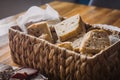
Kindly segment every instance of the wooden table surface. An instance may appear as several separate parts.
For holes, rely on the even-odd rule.
[[[83,20],[88,23],[93,24],[99,23],[100,24],[108,24],[120,27],[120,12],[119,10],[115,10],[114,8],[114,10],[105,8],[100,8],[92,6],[87,6],[79,4],[70,3],[66,2],[62,2],[54,1],[55,2],[51,2],[50,5],[59,12],[61,16],[68,17],[72,16],[79,13],[82,17]],[[14,62],[13,63],[10,55],[10,52],[8,44],[7,44],[1,47],[0,48],[0,62],[5,64],[14,65],[12,66],[17,66]],[[17,15],[11,17],[13,17],[13,20],[11,21],[15,21],[15,19],[19,16]],[[5,25],[3,24],[7,24],[7,20],[6,23],[1,24],[0,26]],[[5,43],[3,42],[5,41],[1,42],[1,43]],[[44,7],[43,5],[42,7]],[[5,18],[4,20],[6,20]],[[1,23],[1,19],[0,21]]]

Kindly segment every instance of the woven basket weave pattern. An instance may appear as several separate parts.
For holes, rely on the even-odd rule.
[[[62,48],[60,48],[43,40],[23,33],[17,30],[11,28],[9,31],[9,42],[11,53],[12,58],[14,62],[22,66],[30,67],[39,69],[41,73],[48,77],[51,80],[115,80],[115,79],[117,80],[120,73],[120,42],[117,43],[107,49],[108,50],[102,51],[98,54],[92,57],[88,57],[83,55],[78,54],[74,52],[66,50]]]

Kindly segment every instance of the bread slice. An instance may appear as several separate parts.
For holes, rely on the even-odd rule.
[[[43,35],[39,36],[39,38],[49,41],[51,41],[51,40],[48,34],[41,34]]]
[[[73,51],[77,52],[78,54],[79,52],[80,44],[81,44],[84,34],[81,34],[76,37],[72,38],[66,41],[68,41],[72,43]]]
[[[53,39],[49,28],[46,22],[38,22],[40,23],[35,23],[31,25],[27,28],[28,34],[38,37],[39,37],[43,34],[47,34],[47,37],[50,43],[51,41],[53,44]]]
[[[80,45],[83,38],[84,37],[80,37],[76,39],[72,42],[73,49],[75,52],[79,52]]]
[[[81,33],[85,32],[85,26],[79,14],[76,15],[65,20],[61,22],[54,26],[55,28],[55,30],[59,39],[61,40],[59,41],[65,41],[76,36]]]
[[[61,42],[63,43],[58,43],[57,46],[65,48],[69,50],[73,50],[72,43],[70,42]]]
[[[85,53],[90,53],[95,54],[108,47],[109,45],[110,47],[110,42],[107,32],[103,30],[92,30],[87,33],[86,34],[83,39],[80,47],[80,52]]]

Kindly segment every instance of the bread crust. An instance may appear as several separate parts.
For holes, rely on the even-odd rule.
[[[65,41],[78,35],[81,33],[85,32],[86,30],[85,31],[85,26],[79,14],[76,15],[65,20],[61,22],[54,26],[55,28],[55,30],[59,39],[61,40],[59,41]]]
[[[42,35],[43,37],[43,34],[46,34],[47,38],[48,41],[52,43],[53,43],[53,40],[51,32],[46,22],[38,22],[40,23],[35,23],[31,25],[27,28],[28,34],[38,37],[40,37]],[[45,36],[44,37],[45,39]]]
[[[86,34],[83,39],[79,50],[81,51],[79,52],[86,53],[90,53],[95,54],[101,51],[102,50],[103,50],[109,46],[110,46],[110,42],[107,32],[103,30],[92,30],[87,33]]]

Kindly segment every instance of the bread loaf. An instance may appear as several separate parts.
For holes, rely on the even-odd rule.
[[[85,32],[85,26],[79,14],[76,15],[65,20],[61,22],[54,26],[55,28],[55,30],[59,39],[61,40],[59,41],[65,41],[76,36],[81,33]]]
[[[103,30],[92,30],[87,33],[86,34],[83,39],[80,47],[80,52],[85,53],[90,53],[94,54],[97,53],[106,48],[109,46],[110,46],[110,42],[107,32],[106,32]]]
[[[79,52],[80,45],[83,38],[84,37],[80,37],[78,38],[73,41],[72,42],[73,49],[75,52]]]
[[[35,23],[31,25],[27,28],[28,32],[28,34],[38,37],[39,37],[43,34],[46,34],[47,35],[47,39],[48,41],[53,43],[53,39],[49,28],[46,22],[38,22],[40,23]]]
[[[77,52],[78,54],[79,52],[79,50],[81,42],[83,38],[84,34],[81,34],[76,37],[72,38],[68,40],[67,41],[72,43],[73,51]]]
[[[51,40],[48,34],[41,34],[43,35],[39,36],[39,38],[49,41],[51,41]]]
[[[69,50],[73,50],[72,43],[70,42],[61,42],[63,43],[58,43],[57,46],[65,48]]]

